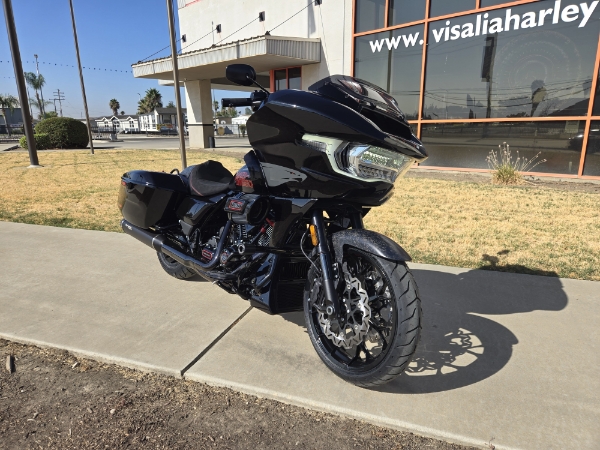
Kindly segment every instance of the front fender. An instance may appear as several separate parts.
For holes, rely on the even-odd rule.
[[[362,229],[351,229],[337,232],[332,235],[333,248],[337,262],[339,263],[341,268],[344,247],[352,247],[382,258],[389,260],[406,262],[412,260],[409,254],[396,242],[389,238],[373,231]]]

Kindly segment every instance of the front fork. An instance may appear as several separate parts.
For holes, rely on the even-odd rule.
[[[323,284],[326,301],[332,305],[332,311],[327,311],[328,315],[332,315],[337,318],[340,318],[340,304],[339,297],[336,291],[335,282],[334,263],[335,259],[333,254],[329,247],[325,225],[323,217],[323,211],[319,210],[314,210],[312,217],[312,225],[314,225],[318,240],[317,249],[319,256],[323,277]],[[356,211],[350,216],[351,224],[354,229],[363,229],[362,215]],[[338,272],[341,272],[341,267],[338,267]]]
[[[326,311],[335,317],[340,317],[340,308],[339,299],[335,287],[335,278],[333,268],[333,263],[334,259],[329,247],[327,237],[322,210],[314,210],[312,217],[312,223],[315,228],[318,240],[317,251],[319,255],[323,277],[322,281],[326,300],[332,305],[333,311]]]

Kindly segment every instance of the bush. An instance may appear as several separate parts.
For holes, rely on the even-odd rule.
[[[46,133],[39,134],[34,134],[34,138],[36,145],[36,150],[43,150],[53,148],[51,142],[49,135]],[[28,149],[27,141],[24,135],[19,142],[20,147]]]
[[[54,117],[39,122],[35,127],[36,134],[48,134],[52,148],[65,148],[69,149],[86,148],[89,143],[89,139],[86,125],[82,122],[71,118],[59,117]]]
[[[507,185],[514,184],[522,184],[524,181],[522,173],[529,172],[538,165],[547,161],[545,160],[536,161],[540,154],[539,153],[529,160],[520,156],[517,150],[517,156],[514,160],[509,145],[505,142],[499,146],[499,151],[492,150],[487,158],[488,165],[492,174],[492,182],[495,184],[503,184]]]

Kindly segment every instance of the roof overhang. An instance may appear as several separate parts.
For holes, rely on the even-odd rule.
[[[268,35],[211,47],[206,49],[185,53],[178,56],[179,75],[182,80],[223,79],[226,66],[234,62],[245,63],[253,66],[257,72],[263,72],[279,68],[319,63],[321,59],[321,44],[320,39],[315,39],[273,36]],[[132,65],[134,77],[139,78],[166,80],[173,80],[172,61],[169,57]]]

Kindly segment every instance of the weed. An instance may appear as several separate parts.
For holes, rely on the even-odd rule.
[[[541,153],[536,154],[533,158],[529,159],[520,156],[518,150],[516,158],[514,160],[510,149],[510,145],[505,142],[499,146],[499,151],[492,150],[486,159],[489,167],[492,173],[492,181],[494,184],[513,185],[524,184],[523,173],[532,171],[532,169],[546,161],[545,159],[536,161]]]

